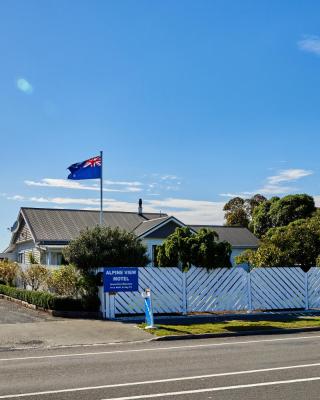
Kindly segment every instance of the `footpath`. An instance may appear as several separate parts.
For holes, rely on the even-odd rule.
[[[140,341],[197,338],[276,333],[305,332],[312,330],[320,330],[320,310],[306,311],[297,311],[225,314],[209,314],[182,316],[155,316],[155,323],[159,329],[150,332],[143,329],[144,316],[125,318],[115,321],[107,321],[88,319],[71,319],[54,317],[42,311],[28,309],[12,302],[0,299],[0,352],[10,349],[33,348],[46,348],[68,346],[92,346],[102,344],[135,342]],[[280,329],[273,329],[276,324],[280,325]],[[265,326],[257,328],[262,321]],[[293,326],[297,329],[286,329]],[[248,324],[252,325],[248,330]]]

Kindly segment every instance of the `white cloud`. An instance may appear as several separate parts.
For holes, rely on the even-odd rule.
[[[11,196],[7,197],[8,200],[12,200],[21,201],[25,199],[24,196],[18,195],[13,195],[15,196]]]
[[[301,169],[287,169],[279,172],[279,174],[271,176],[267,178],[267,182],[261,189],[257,189],[256,193],[259,193],[267,195],[282,194],[289,193],[293,191],[297,191],[298,189],[294,187],[286,185],[281,184],[286,183],[294,182],[304,177],[312,175],[313,171]]]
[[[146,204],[157,212],[161,211],[170,215],[172,215],[179,219],[183,222],[189,224],[223,224],[224,220],[224,214],[223,210],[224,202],[217,202],[202,200],[197,200],[173,198],[168,198],[160,200],[149,200],[145,201]]]
[[[251,192],[245,191],[247,192],[231,193],[220,193],[219,195],[223,197],[227,197],[231,198],[236,197],[240,197],[249,196],[255,193],[256,192]]]
[[[315,35],[311,36],[307,36],[303,39],[297,42],[298,48],[303,51],[312,53],[318,55],[320,55],[320,37],[319,37]]]
[[[276,175],[271,176],[267,177],[265,185],[252,191],[245,191],[237,193],[221,193],[220,196],[225,197],[242,197],[251,196],[257,193],[265,195],[278,195],[290,193],[299,190],[298,188],[288,185],[288,183],[294,182],[304,177],[311,176],[314,172],[310,170],[298,169],[285,169],[287,170],[282,170]],[[283,183],[287,183],[286,185]]]
[[[176,175],[172,175],[168,174],[169,175],[164,175],[160,177],[161,180],[166,181],[178,180],[179,179]]]
[[[33,87],[30,82],[29,82],[24,78],[18,78],[16,82],[16,85],[19,90],[27,94],[32,94],[34,90]]]
[[[125,181],[120,181],[104,180],[104,183],[108,185],[112,185],[129,186],[142,186],[143,184],[143,183],[136,181],[131,182]]]
[[[62,179],[44,178],[39,181],[26,180],[24,181],[27,186],[31,186],[50,187],[70,189],[79,190],[83,190],[100,191],[100,186],[97,184],[88,185],[72,180]],[[133,192],[139,192],[143,189],[139,186],[139,182],[118,182],[114,183],[113,181],[107,181],[104,183],[116,185],[127,186],[120,189],[107,187],[103,189],[106,192],[118,192],[122,193]]]
[[[253,196],[255,193],[259,193],[263,195],[277,195],[286,194],[295,191],[299,190],[298,189],[294,187],[285,186],[277,185],[272,185],[266,184],[261,188],[257,189],[257,191],[251,193]]]
[[[283,170],[277,175],[271,176],[267,178],[267,179],[270,184],[274,184],[276,185],[282,182],[286,182],[295,181],[302,178],[313,174],[313,171],[301,169],[285,169],[287,170]]]
[[[160,212],[175,216],[183,222],[189,224],[223,224],[224,215],[223,210],[224,203],[201,200],[197,200],[173,198],[168,198],[160,200],[150,199],[144,201],[144,212]],[[22,201],[34,203],[50,204],[56,207],[71,206],[80,206],[86,209],[98,210],[100,206],[100,200],[97,198],[83,198],[61,197],[25,197],[18,195],[7,197],[8,200]],[[137,212],[137,202],[132,202],[120,201],[113,199],[104,199],[104,210]]]

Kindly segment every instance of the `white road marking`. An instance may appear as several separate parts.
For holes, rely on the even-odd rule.
[[[203,393],[221,391],[240,389],[247,388],[268,386],[295,383],[316,381],[320,380],[320,377],[314,377],[310,378],[305,378],[290,380],[277,381],[256,383],[252,384],[244,384],[240,385],[219,387],[202,389],[183,391],[176,392],[160,393],[143,395],[123,397],[109,398],[103,400],[134,400],[152,398],[183,395],[190,394]]]
[[[315,339],[319,339],[320,335],[316,335],[312,336],[301,336],[297,337],[277,338],[270,339],[252,340],[244,341],[228,342],[212,343],[208,344],[188,345],[178,346],[164,347],[152,348],[134,349],[120,350],[97,352],[78,353],[64,354],[48,355],[36,356],[20,357],[4,358],[0,358],[0,362],[7,361],[5,362],[14,361],[32,360],[43,359],[47,359],[75,357],[83,357],[103,355],[117,354],[128,353],[151,352],[189,349],[206,348],[224,346],[244,345],[249,344],[268,343],[277,342],[294,341]]]
[[[270,372],[284,370],[289,370],[293,369],[306,368],[319,367],[320,363],[315,363],[313,364],[307,364],[277,367],[262,369],[249,370],[228,372],[186,377],[173,378],[154,380],[133,382],[114,384],[95,386],[75,388],[55,390],[38,392],[34,392],[18,394],[5,395],[1,395],[0,398],[1,399],[19,398],[31,396],[49,395],[54,394],[75,392],[84,391],[104,389],[125,387],[132,386],[138,386],[152,384],[174,382],[202,379],[219,377],[241,375]]]

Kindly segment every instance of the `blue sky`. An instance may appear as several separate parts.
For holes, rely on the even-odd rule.
[[[0,248],[5,248],[10,236],[7,228],[12,225],[21,206],[84,208],[97,208],[99,195],[94,181],[66,181],[67,167],[72,163],[98,154],[100,148],[105,152],[105,209],[136,211],[139,196],[143,198],[145,210],[167,212],[191,223],[223,223],[222,205],[234,194],[246,196],[259,192],[269,196],[300,192],[311,193],[320,204],[319,164],[320,126],[319,96],[320,76],[320,34],[319,23],[320,5],[318,1],[273,0],[261,1],[195,0],[134,1],[30,1],[2,0],[0,6],[0,135],[1,139]]]

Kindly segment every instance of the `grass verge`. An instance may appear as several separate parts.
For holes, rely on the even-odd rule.
[[[238,320],[232,320],[207,323],[202,323],[183,325],[174,324],[172,325],[165,325],[157,324],[157,329],[148,329],[148,332],[157,336],[183,335],[194,334],[223,333],[234,333],[254,331],[262,330],[281,329],[306,328],[307,327],[320,327],[320,317],[312,317],[304,316],[302,317],[286,318],[274,320],[256,320],[252,321]],[[146,325],[141,323],[138,327],[144,329]]]

